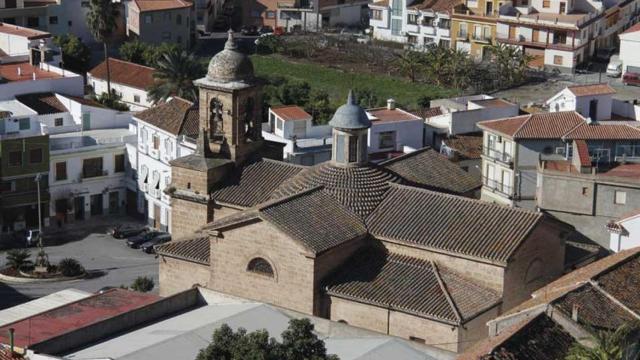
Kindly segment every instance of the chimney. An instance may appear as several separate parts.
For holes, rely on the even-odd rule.
[[[590,117],[586,117],[585,121],[586,121],[587,124],[591,124],[593,123],[593,119]]]
[[[579,316],[578,311],[579,313],[579,307],[581,307],[577,304],[574,304],[572,308],[572,314],[571,316],[573,321],[577,323],[578,321]]]
[[[391,98],[390,97],[387,101],[387,109],[390,110],[394,110],[395,108],[395,100]]]
[[[13,354],[14,352],[14,337],[15,329],[13,328],[9,328],[9,332],[10,348],[10,353]]]

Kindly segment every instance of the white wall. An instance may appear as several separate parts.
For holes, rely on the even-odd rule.
[[[424,125],[423,120],[419,119],[417,120],[385,122],[372,122],[372,126],[368,132],[368,149],[369,153],[374,153],[382,151],[397,150],[401,150],[404,145],[415,149],[423,147],[423,131]],[[379,146],[379,133],[388,131],[395,131],[395,144],[394,148],[387,148],[381,149]]]
[[[594,99],[598,101],[596,118],[592,120],[606,120],[611,119],[612,109],[612,95],[584,96],[577,97],[567,89],[564,89],[560,94],[550,99],[548,103],[550,112],[563,111],[576,111],[586,118],[589,117],[590,102]]]
[[[50,92],[62,93],[74,96],[83,96],[84,92],[84,82],[82,76],[75,76],[73,77],[69,77],[49,79],[42,79],[23,81],[19,81],[0,84],[0,100],[5,100],[12,99],[17,95],[33,93]]]
[[[620,37],[620,59],[623,64],[623,75],[627,70],[628,66],[636,67],[640,67],[640,32],[634,32],[636,33],[625,34]]]
[[[640,216],[637,216],[626,221],[621,222],[621,225],[627,230],[628,234],[626,235],[619,234],[613,233],[610,234],[610,249],[615,252],[628,249],[634,247],[640,246]]]
[[[153,106],[152,100],[148,99],[146,90],[142,89],[139,89],[115,82],[111,82],[112,91],[116,91],[117,94],[121,95],[121,101],[128,105],[131,111],[141,111]],[[107,93],[107,81],[93,77],[88,75],[87,81],[88,85],[92,86],[94,93],[98,95],[103,93]],[[139,102],[134,98],[137,96],[139,97]]]
[[[546,49],[544,53],[544,64],[551,66],[571,68],[573,67],[573,52],[568,51],[564,51],[552,49]],[[554,64],[554,56],[562,56],[562,62],[559,64]],[[551,35],[550,37],[550,42],[552,42]]]

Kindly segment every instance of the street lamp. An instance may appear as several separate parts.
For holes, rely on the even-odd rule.
[[[40,182],[42,178],[41,173],[38,173],[35,178],[35,181],[37,185],[38,226],[38,243],[39,251],[35,263],[35,272],[42,273],[46,273],[49,265],[48,256],[45,252],[43,247],[42,238],[41,196],[40,191]]]
[[[41,204],[40,183],[42,177],[40,172],[36,176],[34,181],[36,182],[37,186],[37,193],[38,221],[39,247],[42,247],[42,227],[41,208]]]

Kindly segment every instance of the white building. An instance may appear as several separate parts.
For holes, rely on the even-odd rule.
[[[577,85],[567,87],[550,98],[546,103],[550,112],[571,111],[575,111],[581,114],[584,118],[589,118],[594,121],[609,120],[633,120],[640,119],[640,106],[628,101],[624,101],[613,98],[616,91],[607,84],[588,84],[586,85]]]
[[[425,113],[425,131],[424,140],[425,144],[433,147],[439,150],[441,140],[452,135],[468,134],[480,131],[477,125],[480,121],[504,118],[518,115],[519,111],[518,105],[502,99],[494,98],[488,95],[475,95],[471,96],[432,100],[430,106],[432,107]]]
[[[619,220],[610,222],[606,227],[610,234],[610,244],[609,246],[612,251],[617,252],[635,247],[640,246],[640,211],[636,211],[623,217]]]
[[[628,72],[633,73],[640,74],[640,24],[636,24],[619,35],[620,43],[620,59],[623,65],[622,67],[623,75]]]
[[[298,106],[281,106],[269,108],[269,122],[263,124],[263,139],[284,144],[283,157],[286,161],[303,165],[314,165],[330,159],[332,141],[330,125],[314,125],[312,116]],[[395,101],[389,98],[387,107],[370,109],[366,110],[372,125],[368,133],[368,150],[371,161],[381,161],[406,152],[410,152],[423,147],[423,122],[422,118],[401,109],[395,107]]]
[[[109,58],[109,63],[111,86],[112,91],[121,97],[120,101],[128,105],[131,111],[142,111],[154,105],[147,96],[147,89],[154,83],[153,74],[155,69],[137,64],[113,58]],[[87,82],[92,88],[95,94],[107,93],[107,65],[105,60],[87,73]]]
[[[139,190],[138,199],[138,212],[145,214],[150,225],[165,231],[171,231],[171,210],[170,197],[163,191],[171,185],[171,168],[170,161],[190,154],[195,151],[199,120],[198,107],[189,101],[178,98],[173,98],[165,103],[136,114],[133,118],[137,125],[137,181]]]
[[[410,0],[383,0],[369,4],[370,12],[369,24],[373,31],[373,37],[380,40],[391,41],[408,44],[419,50],[430,45],[440,45],[448,48],[451,43],[450,25],[454,2],[447,0],[432,0],[423,2]]]

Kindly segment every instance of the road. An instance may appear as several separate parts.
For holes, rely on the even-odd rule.
[[[51,263],[56,263],[63,258],[68,257],[74,258],[81,262],[90,275],[87,279],[51,283],[5,284],[0,283],[0,309],[15,305],[30,299],[37,298],[67,288],[74,288],[86,291],[94,292],[105,286],[111,286],[130,285],[137,276],[151,276],[158,285],[158,261],[154,256],[126,247],[123,240],[115,239],[105,233],[106,227],[98,227],[98,231],[90,233],[81,239],[56,246],[45,247]],[[0,253],[0,265],[5,263],[5,255]],[[36,249],[32,249],[32,259],[36,257]]]

